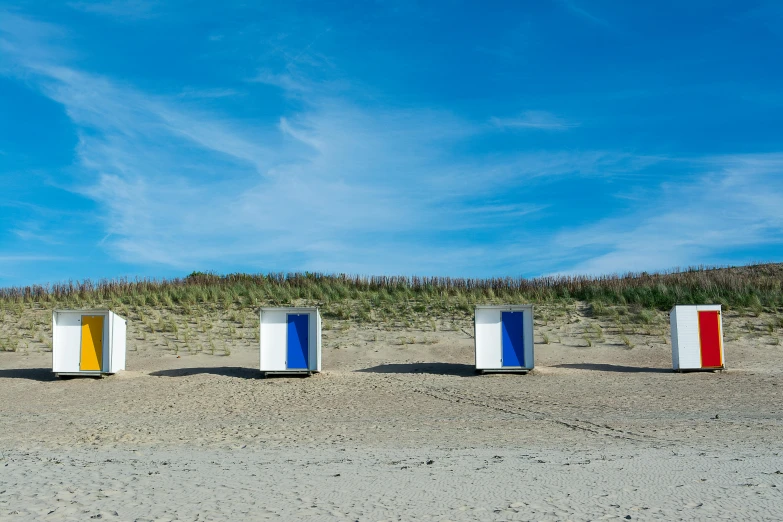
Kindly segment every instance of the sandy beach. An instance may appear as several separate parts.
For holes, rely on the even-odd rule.
[[[536,344],[536,370],[528,375],[476,375],[473,370],[473,346],[468,325],[433,332],[391,331],[365,326],[335,327],[324,332],[324,372],[309,378],[287,377],[260,378],[257,352],[249,335],[227,355],[172,353],[158,349],[151,341],[133,340],[126,371],[106,379],[54,379],[49,352],[0,353],[0,520],[247,520],[307,518],[313,520],[600,520],[783,519],[783,394],[781,390],[781,347],[750,336],[730,335],[744,319],[727,317],[726,373],[673,373],[665,331],[634,340],[633,349],[608,336],[588,347],[579,343],[592,320],[580,316],[580,332],[567,322],[553,320],[537,326],[537,341],[546,331],[554,342]]]

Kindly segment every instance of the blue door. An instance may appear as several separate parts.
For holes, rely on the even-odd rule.
[[[309,314],[291,314],[287,316],[288,322],[287,345],[287,369],[308,369],[309,341]]]
[[[524,367],[523,315],[523,312],[501,312],[502,342],[502,367]]]

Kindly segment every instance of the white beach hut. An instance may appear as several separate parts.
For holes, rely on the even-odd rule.
[[[306,373],[321,372],[321,319],[318,308],[294,307],[285,308],[262,308],[260,312],[260,368],[264,375],[271,373]]]
[[[106,374],[112,374],[125,369],[126,349],[126,320],[109,310],[54,310],[53,315],[53,339],[52,352],[54,373],[58,376],[100,376]]]
[[[534,368],[533,305],[508,305],[492,306],[485,306],[476,306],[474,319],[475,335],[475,356],[476,370],[480,372],[526,372]]]
[[[721,313],[721,305],[677,305],[670,311],[670,316],[672,343],[672,355],[673,367],[675,371],[691,370],[718,370],[725,369]]]

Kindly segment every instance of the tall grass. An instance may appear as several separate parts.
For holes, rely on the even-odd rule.
[[[522,303],[538,303],[579,300],[593,303],[594,312],[602,312],[606,305],[636,305],[649,309],[666,310],[676,304],[715,303],[730,308],[746,308],[759,311],[783,306],[783,264],[765,264],[740,267],[716,268],[701,267],[663,273],[635,273],[601,276],[557,276],[534,278],[474,278],[379,276],[309,273],[238,274],[219,275],[212,273],[195,272],[185,278],[167,279],[117,279],[94,282],[90,280],[0,289],[0,305],[7,307],[30,304],[46,307],[69,306],[105,306],[138,310],[144,306],[188,309],[196,304],[216,309],[245,308],[266,305],[317,304],[324,307],[326,314],[337,318],[371,321],[374,313],[395,318],[431,312],[471,313],[474,304],[495,302]]]

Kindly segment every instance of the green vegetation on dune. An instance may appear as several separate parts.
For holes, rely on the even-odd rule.
[[[370,320],[372,314],[471,313],[474,305],[481,303],[549,303],[578,300],[590,303],[598,316],[618,305],[627,305],[656,310],[667,310],[675,304],[716,303],[728,308],[762,309],[783,306],[783,263],[730,268],[698,268],[677,272],[653,274],[645,273],[594,277],[584,276],[559,276],[530,279],[518,278],[467,279],[459,278],[331,275],[307,273],[256,275],[240,274],[219,275],[196,272],[185,278],[166,280],[106,280],[95,283],[90,281],[0,289],[0,304],[35,303],[45,306],[184,307],[202,305],[227,309],[274,305],[310,304],[322,306],[325,316],[346,319]]]
[[[586,346],[606,342],[606,335],[629,349],[642,342],[665,338],[668,321],[666,312],[675,304],[721,303],[737,320],[725,329],[731,339],[749,336],[767,336],[770,344],[778,344],[783,322],[783,263],[731,268],[700,268],[679,272],[595,277],[571,276],[530,279],[514,278],[476,279],[331,275],[307,273],[258,275],[194,273],[182,279],[160,280],[117,280],[70,282],[61,284],[0,289],[0,351],[51,351],[51,310],[57,308],[109,308],[128,319],[129,350],[161,350],[174,353],[230,355],[232,346],[254,346],[258,341],[258,309],[262,306],[319,306],[325,319],[323,330],[345,332],[359,324],[372,331],[394,331],[406,333],[405,340],[413,338],[408,332],[469,331],[475,304],[530,303],[537,305],[536,320],[545,344],[555,341],[564,333],[578,331]]]

